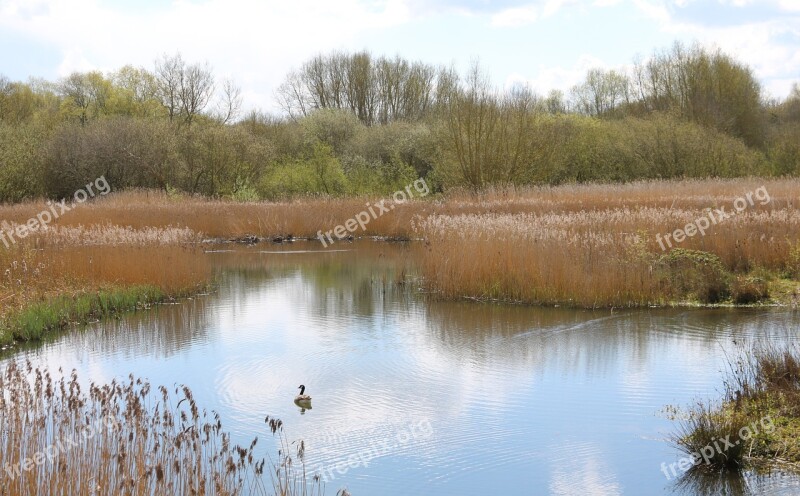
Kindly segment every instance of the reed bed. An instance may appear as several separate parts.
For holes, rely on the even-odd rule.
[[[675,287],[675,261],[663,260],[669,249],[662,251],[657,239],[708,214],[708,210],[725,207],[731,213],[735,199],[762,188],[769,193],[769,203],[756,202],[741,213],[710,227],[704,236],[697,235],[671,247],[715,256],[733,279],[724,285],[745,289],[745,294],[733,296],[735,301],[750,302],[764,298],[763,285],[747,275],[762,270],[797,278],[800,270],[800,179],[760,179],[652,181],[623,184],[568,185],[555,187],[495,187],[478,192],[463,190],[406,202],[370,221],[361,235],[425,239],[425,247],[416,251],[416,258],[428,290],[444,298],[475,298],[590,307],[648,305],[703,298]],[[8,249],[0,248],[0,314],[76,287],[80,292],[110,285],[154,285],[169,293],[187,292],[210,279],[209,264],[196,245],[202,239],[289,236],[312,238],[347,221],[382,199],[373,197],[351,198],[310,197],[275,203],[258,202],[244,203],[140,190],[115,193],[75,207],[44,229]],[[27,222],[49,206],[40,201],[0,207],[0,224],[9,229]]]
[[[735,292],[737,277],[759,269],[791,274],[800,241],[800,182],[793,180],[772,181],[740,180],[639,183],[619,186],[598,185],[540,189],[541,197],[533,197],[530,191],[489,191],[474,200],[485,208],[481,213],[437,214],[415,221],[416,234],[427,241],[418,258],[429,289],[444,298],[466,297],[546,304],[561,304],[588,307],[654,305],[701,297],[675,285],[676,270],[698,270],[670,262],[669,252],[684,253],[703,262],[702,253],[719,260],[722,272],[730,272]],[[698,235],[662,248],[657,238],[708,215],[708,209],[724,207],[730,213],[735,199],[764,186],[770,194],[770,202],[756,205],[710,227],[704,236]],[[469,192],[449,200],[466,206],[470,204]],[[509,212],[515,204],[520,211]]]
[[[649,207],[661,212],[670,212],[681,219],[710,207],[729,206],[736,197],[764,186],[773,200],[765,207],[759,206],[749,209],[755,211],[795,210],[800,203],[800,179],[725,179],[635,182],[624,184],[598,184],[531,187],[494,187],[482,191],[458,190],[396,205],[395,209],[370,221],[364,234],[393,237],[413,236],[412,221],[434,215],[573,213]],[[318,231],[331,230],[382,199],[374,197],[339,198],[311,197],[282,202],[237,202],[226,200],[211,200],[200,197],[169,195],[163,192],[138,190],[115,193],[78,207],[62,216],[53,224],[60,226],[120,226],[138,230],[153,228],[186,228],[206,238],[228,238],[252,235],[266,237],[291,234],[297,237],[315,237]],[[47,207],[44,200],[9,206],[0,206],[0,220],[21,225]],[[682,225],[673,226],[663,217],[656,232],[668,232]]]
[[[273,465],[256,453],[257,437],[247,446],[233,445],[229,434],[224,431],[218,414],[200,409],[188,387],[180,386],[171,391],[162,386],[153,391],[148,382],[130,375],[127,380],[114,380],[109,384],[89,384],[85,393],[75,371],[67,376],[11,361],[0,376],[0,464],[3,470],[2,494],[38,494],[159,495],[192,494],[201,495],[274,494],[282,496],[321,495],[323,488],[318,477],[306,477],[302,444],[293,450],[285,440],[280,421],[266,418],[267,430],[281,437],[281,451]]]

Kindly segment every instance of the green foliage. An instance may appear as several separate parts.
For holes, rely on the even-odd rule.
[[[704,48],[698,44],[688,48],[676,42],[671,49],[656,54],[644,64],[637,64],[631,82],[643,97],[640,103],[648,111],[672,112],[690,121],[713,128],[742,140],[749,146],[760,147],[764,144],[764,114],[762,106],[761,86],[750,68],[718,50],[714,51]]]
[[[774,126],[767,145],[768,149],[768,156],[774,167],[774,171],[776,175],[796,175],[800,174],[800,122],[788,122]]]
[[[283,199],[305,194],[324,194],[334,196],[342,195],[347,192],[348,186],[347,180],[340,162],[333,154],[330,146],[322,143],[316,143],[312,148],[311,153],[303,159],[286,161],[275,164],[262,178],[257,189],[261,197],[272,200]]]
[[[349,152],[353,141],[364,127],[356,117],[348,111],[336,109],[322,109],[314,112],[300,122],[305,134],[312,143],[319,142],[329,146],[332,153],[338,156]]]
[[[343,161],[344,170],[348,183],[348,193],[355,195],[377,194],[386,195],[402,189],[418,178],[413,167],[405,163],[398,157],[391,159],[388,163],[376,162],[369,162],[361,156],[350,156]]]
[[[33,123],[26,123],[14,125],[8,125],[0,122],[0,202],[17,202],[42,195],[40,160],[39,154],[42,147],[42,142],[46,134],[39,126]]]
[[[800,173],[800,87],[783,101],[763,102],[751,69],[719,51],[676,45],[628,71],[590,70],[569,101],[557,90],[544,97],[521,85],[504,92],[495,89],[477,65],[461,79],[452,69],[439,69],[398,58],[374,57],[367,53],[318,55],[289,76],[278,97],[290,117],[281,118],[254,111],[235,124],[229,118],[236,108],[236,87],[218,84],[208,65],[186,63],[179,54],[160,58],[152,69],[128,66],[111,73],[74,73],[56,82],[31,79],[24,84],[0,77],[0,201],[15,202],[38,196],[65,197],[104,174],[114,190],[141,187],[247,200],[310,194],[386,194],[422,176],[435,188],[626,181],[659,178],[794,175]]]

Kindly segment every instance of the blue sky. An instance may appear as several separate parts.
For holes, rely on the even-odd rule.
[[[17,80],[33,76],[54,79],[78,70],[113,70],[130,63],[150,68],[159,55],[180,51],[188,61],[209,61],[218,76],[232,78],[242,87],[246,105],[276,112],[273,93],[288,72],[316,53],[334,50],[360,50],[464,68],[477,58],[499,87],[524,80],[543,93],[553,88],[568,90],[592,67],[613,68],[629,66],[636,56],[646,57],[678,40],[718,47],[751,66],[771,96],[786,97],[793,82],[800,81],[800,0],[508,0],[496,1],[474,0],[295,0],[291,1],[227,0],[126,1],[122,0],[0,0],[0,73]]]

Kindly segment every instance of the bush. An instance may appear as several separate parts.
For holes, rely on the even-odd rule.
[[[181,158],[177,153],[178,146],[174,130],[168,123],[152,120],[118,117],[96,120],[85,126],[66,122],[56,130],[43,152],[45,194],[51,197],[69,197],[89,182],[103,175],[115,190],[133,187],[166,189],[166,186],[177,182],[176,174],[182,169]]]
[[[775,174],[778,175],[795,175],[800,174],[800,123],[793,122],[776,126],[771,135],[767,145],[768,149],[768,156],[773,165]]]
[[[733,282],[731,286],[731,295],[735,304],[752,304],[763,300],[769,298],[768,285],[762,278],[747,276],[739,276]]]
[[[730,295],[730,275],[724,267],[718,256],[704,251],[682,249],[678,248],[659,258],[657,268],[661,273],[662,280],[666,287],[666,292],[676,298],[695,298],[704,303],[716,303],[722,301]]]
[[[333,156],[331,147],[322,143],[317,143],[308,157],[298,160],[289,160],[280,163],[274,164],[272,169],[263,176],[258,185],[258,192],[261,197],[272,200],[285,199],[304,194],[323,194],[337,196],[346,193],[349,185],[340,161]]]
[[[0,202],[18,202],[43,195],[43,190],[40,155],[42,143],[46,140],[46,131],[39,126],[29,123],[25,124],[9,125],[0,122]]]

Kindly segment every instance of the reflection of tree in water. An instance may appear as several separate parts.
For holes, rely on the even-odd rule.
[[[215,261],[221,293],[230,296],[234,304],[245,304],[246,296],[255,287],[265,287],[279,280],[283,290],[287,291],[293,301],[302,301],[312,314],[322,317],[370,317],[386,311],[389,304],[393,310],[412,304],[409,287],[400,283],[408,271],[408,251],[404,245],[363,241],[341,246],[349,250],[340,252],[321,250],[308,253],[290,253],[308,248],[305,243],[297,243],[286,248],[237,249],[235,253],[220,254]],[[264,253],[275,250],[285,253]]]

